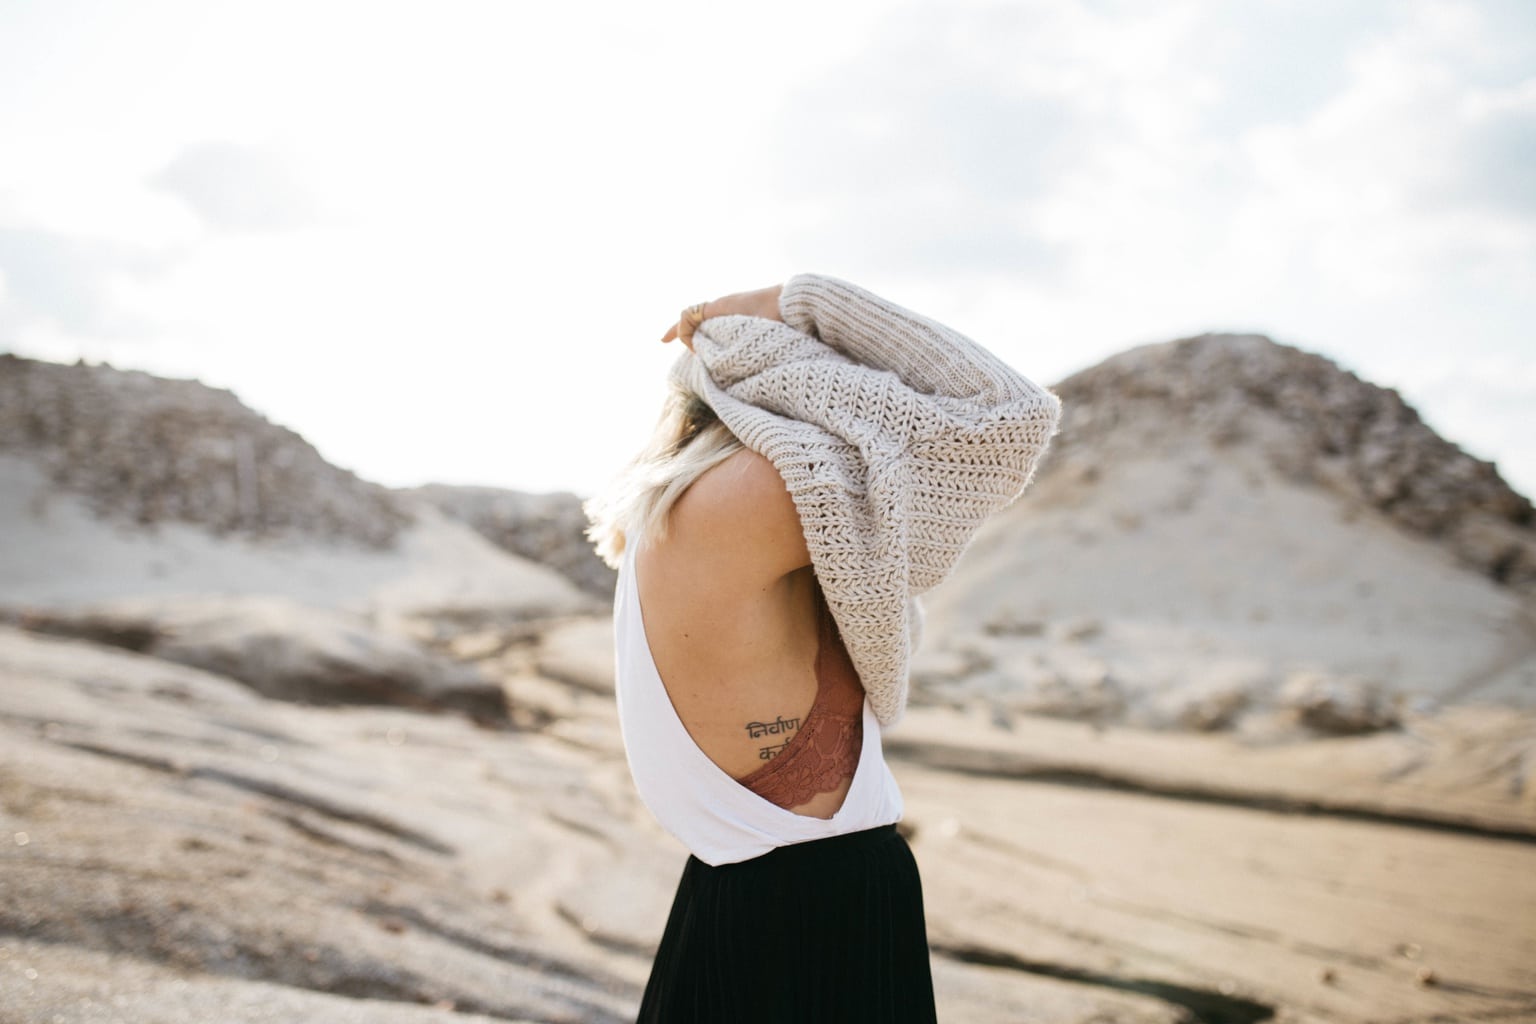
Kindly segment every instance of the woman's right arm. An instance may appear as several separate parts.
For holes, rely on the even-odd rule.
[[[966,400],[982,407],[996,407],[1034,399],[1053,406],[1056,398],[963,334],[902,307],[853,284],[825,275],[802,274],[792,277],[782,288],[779,301],[782,321],[797,330],[820,339],[861,364],[892,371],[911,388],[924,393]]]
[[[959,333],[838,280],[800,274],[785,284],[779,300],[785,323],[744,315],[724,315],[706,320],[693,337],[694,354],[678,361],[673,374],[683,385],[705,396],[746,445],[772,457],[797,497],[828,486],[873,495],[922,515],[904,519],[906,512],[880,511],[907,523],[901,544],[913,552],[911,593],[922,593],[938,582],[981,523],[1024,491],[1060,422],[1060,399]],[[808,435],[794,422],[820,429]]]

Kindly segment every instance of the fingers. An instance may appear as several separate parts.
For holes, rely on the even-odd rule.
[[[678,327],[678,335],[680,340],[692,350],[692,338],[697,328],[708,317],[707,310],[709,303],[705,302],[696,304],[683,311]]]
[[[670,327],[661,339],[664,344],[678,339],[692,351],[692,337],[698,327],[706,320],[716,316],[739,315],[782,321],[779,304],[782,286],[774,285],[756,291],[737,293],[706,302],[697,303],[682,311],[676,324]]]
[[[708,309],[710,303],[698,303],[684,310],[680,315],[679,321],[668,330],[661,340],[665,344],[675,339],[679,340],[692,351],[692,338],[698,326],[709,316]]]

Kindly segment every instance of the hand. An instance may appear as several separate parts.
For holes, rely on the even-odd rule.
[[[696,329],[703,321],[717,316],[734,315],[744,315],[783,322],[778,306],[782,285],[775,285],[754,291],[733,294],[691,307],[681,314],[678,322],[669,328],[661,340],[665,343],[678,339],[692,351],[692,337]]]

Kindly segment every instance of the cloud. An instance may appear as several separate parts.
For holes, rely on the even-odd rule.
[[[1052,4],[980,4],[911,9],[887,20],[862,52],[793,93],[775,128],[775,187],[797,212],[793,228],[799,248],[836,253],[854,264],[954,277],[984,269],[1098,276],[1117,250],[1128,264],[1159,260],[1151,274],[1175,288],[1210,280],[1208,271],[1243,272],[1219,254],[1253,255],[1255,228],[1292,268],[1325,276],[1378,266],[1411,289],[1416,275],[1434,272],[1437,252],[1456,259],[1506,258],[1523,243],[1485,215],[1530,221],[1536,206],[1536,83],[1530,34],[1500,38],[1512,12],[1493,4],[1338,5],[1317,0],[1249,5],[1192,2],[1151,8],[1081,1]],[[1190,259],[1183,280],[1167,253],[1211,253],[1215,268]],[[1355,283],[1373,287],[1380,275],[1368,271]]]
[[[1523,67],[1501,59],[1500,26],[1471,8],[1428,3],[1415,6],[1401,24],[1362,45],[1349,59],[1349,83],[1314,112],[1291,123],[1255,127],[1241,141],[1253,187],[1245,198],[1241,222],[1265,231],[1317,277],[1368,297],[1452,301],[1465,273],[1513,277],[1536,272],[1536,191],[1531,170],[1536,152],[1536,79]]]
[[[1070,72],[1035,34],[1043,14],[986,4],[956,13],[924,7],[885,20],[870,42],[852,59],[792,91],[772,129],[776,145],[769,186],[793,208],[791,246],[817,254],[817,262],[878,271],[931,268],[950,274],[1025,272],[1044,275],[1061,266],[1065,253],[1032,222],[1032,203],[1072,174],[1084,156]]]
[[[1445,141],[1462,154],[1461,172],[1447,187],[1449,198],[1536,223],[1536,75],[1518,86],[1475,94],[1463,99],[1452,137]]]
[[[1285,3],[1206,4],[1200,21],[1193,26],[1180,57],[1201,66],[1219,86],[1201,98],[1198,114],[1201,135],[1227,139],[1259,125],[1292,123],[1310,115],[1350,85],[1350,58],[1364,46],[1401,22],[1406,4],[1341,4],[1333,0],[1291,0]]]
[[[206,223],[216,229],[231,232],[271,231],[302,226],[316,221],[313,202],[295,181],[278,154],[262,147],[223,142],[202,142],[186,148],[150,179],[150,183],[187,203]]]
[[[124,358],[261,389],[268,404],[308,431],[332,415],[379,466],[397,463],[396,441],[335,403],[328,389],[346,373],[341,352],[396,350],[479,381],[510,340],[566,338],[561,312],[583,309],[582,341],[623,364],[609,405],[627,401],[653,347],[612,355],[677,305],[805,268],[843,275],[955,324],[1049,380],[1134,343],[1230,327],[1260,330],[1346,359],[1393,386],[1437,379],[1436,352],[1482,352],[1507,340],[1527,362],[1536,256],[1535,6],[1527,0],[1418,0],[1345,5],[1329,0],[1172,0],[905,0],[821,6],[796,0],[764,24],[696,4],[536,18],[502,3],[471,4],[450,17],[385,14],[367,25],[376,45],[336,81],[334,54],[358,29],[357,12],[199,6],[199,47],[181,46],[192,7],[101,22],[95,37],[59,24],[1,43],[0,137],[21,139],[0,175],[0,344],[115,344],[137,317],[154,328]],[[1486,428],[1471,421],[1485,378],[1460,384],[1445,429],[1518,445],[1519,396],[1488,402]],[[270,357],[278,347],[292,360],[337,362],[297,375]],[[588,372],[569,345],[541,346],[572,360],[561,373]],[[536,434],[545,398],[528,394],[528,432]],[[280,82],[260,70],[275,52],[287,62]],[[145,53],[160,54],[157,76],[137,75]],[[423,73],[400,76],[401,53]],[[405,391],[421,367],[400,371]]]
[[[114,286],[121,278],[150,275],[165,267],[170,257],[139,247],[92,239],[32,227],[0,226],[0,276],[5,283],[0,295],[0,342],[13,342],[22,331],[37,324],[67,334],[88,337],[136,334],[142,327],[137,318],[123,315],[113,296]]]

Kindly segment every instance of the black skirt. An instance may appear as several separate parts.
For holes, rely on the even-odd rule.
[[[639,1024],[831,1024],[932,1024],[936,1019],[920,879],[911,850],[892,824],[870,830],[783,847],[745,862],[712,867],[691,856],[687,861],[641,1005]]]

